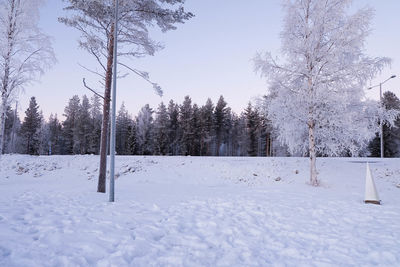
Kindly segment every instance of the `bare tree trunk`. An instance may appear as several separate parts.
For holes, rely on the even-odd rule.
[[[114,25],[112,25],[111,30],[109,35],[108,52],[107,64],[105,84],[105,88],[103,110],[103,116],[101,132],[100,153],[100,163],[99,172],[98,187],[97,192],[106,193],[106,182],[107,150],[107,146],[108,128],[110,112],[110,99],[111,93],[112,73],[113,55],[114,45]]]
[[[5,137],[4,139],[5,129],[6,109],[7,105],[6,106],[6,101],[4,97],[2,97],[2,101],[0,109],[0,155],[4,154],[3,153],[4,143]]]
[[[310,184],[313,186],[318,186],[319,184],[319,182],[317,178],[316,161],[316,151],[315,146],[314,127],[315,127],[313,122],[309,123],[309,146],[310,166]]]

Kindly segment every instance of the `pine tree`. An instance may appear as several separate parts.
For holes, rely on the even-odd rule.
[[[65,149],[65,154],[76,154],[80,153],[80,148],[78,143],[79,137],[78,132],[79,120],[80,100],[78,96],[74,95],[69,101],[68,105],[64,108],[64,114],[63,114],[66,118],[63,123],[63,134]]]
[[[135,121],[132,121],[131,126],[130,124],[128,131],[129,129],[128,144],[128,154],[133,155],[134,155],[138,154],[137,141],[137,129]]]
[[[259,120],[259,116],[257,110],[253,108],[250,102],[249,102],[247,107],[245,110],[244,114],[246,118],[246,124],[248,139],[248,151],[247,151],[249,156],[257,156],[258,148],[258,138]]]
[[[55,115],[51,114],[49,118],[48,124],[49,134],[49,144],[50,148],[49,150],[49,154],[54,155],[63,154],[62,147],[63,147],[62,126],[62,125],[58,119],[56,113]]]
[[[118,113],[116,120],[116,150],[117,154],[121,155],[125,155],[130,154],[129,149],[129,145],[128,141],[131,128],[132,120],[125,107],[124,103],[122,103],[121,107]]]
[[[168,152],[168,122],[169,124],[167,109],[163,102],[161,102],[157,109],[156,116],[154,124],[155,144],[155,154],[162,155],[166,155]]]
[[[214,140],[214,135],[213,131],[214,127],[214,106],[210,98],[208,98],[205,105],[201,107],[200,114],[201,112],[201,136],[202,138],[200,146],[201,148],[201,155],[211,156],[212,152],[212,143]]]
[[[192,113],[191,126],[190,126],[192,134],[191,153],[190,155],[196,156],[200,156],[201,147],[202,135],[201,115],[200,110],[197,104],[193,104],[192,111]]]
[[[147,103],[140,111],[137,117],[136,121],[136,137],[138,152],[141,155],[149,155],[153,154],[153,135],[154,137],[153,128],[153,116],[152,118],[153,111]]]
[[[39,146],[40,138],[39,134],[41,126],[42,120],[39,111],[39,107],[36,101],[35,97],[31,97],[28,109],[25,112],[25,117],[23,123],[22,123],[20,132],[23,139],[24,153],[32,155],[39,155]]]
[[[91,1],[83,0],[68,0],[69,6],[64,9],[72,13],[69,17],[60,18],[59,21],[82,32],[79,42],[80,46],[93,55],[103,71],[101,75],[104,80],[104,95],[102,129],[100,149],[100,161],[98,187],[97,191],[104,193],[106,180],[106,161],[107,141],[110,110],[112,68],[114,45],[115,16],[113,11],[115,10],[114,1],[104,0]],[[145,0],[143,1],[120,1],[118,19],[119,31],[115,34],[117,39],[116,41],[120,43],[118,57],[130,59],[147,55],[152,55],[162,46],[150,39],[148,27],[159,27],[163,32],[176,29],[175,24],[183,23],[194,15],[185,11],[183,5],[185,0],[164,1],[166,0]],[[120,65],[149,81],[149,77],[148,73],[135,70],[124,64]],[[160,94],[162,93],[161,88],[156,84],[151,82],[155,90]]]
[[[92,98],[91,99],[91,107],[90,111],[91,121],[91,131],[89,145],[89,153],[95,154],[99,154],[100,144],[102,119],[101,108],[102,105],[100,101],[100,97],[94,94]]]
[[[181,151],[182,155],[190,155],[192,151],[193,135],[192,128],[191,128],[193,112],[191,101],[191,99],[189,96],[185,96],[183,104],[180,107],[179,123],[181,131],[180,137]]]
[[[168,107],[167,114],[168,112],[168,126],[169,154],[172,155],[177,155],[180,153],[179,134],[180,130],[179,119],[179,105],[175,104],[173,100],[170,100]]]
[[[215,156],[219,156],[222,143],[225,136],[226,130],[226,121],[228,117],[229,111],[228,107],[227,109],[227,104],[224,99],[222,95],[221,95],[216,105],[214,113],[214,117],[215,121],[214,128],[215,133],[216,145],[215,152],[216,150]]]
[[[76,132],[74,143],[76,147],[76,151],[81,154],[85,154],[89,153],[90,147],[90,143],[92,131],[92,124],[90,112],[91,107],[88,99],[86,95],[83,95],[81,105],[79,106],[78,117],[78,121],[76,125],[76,129],[77,133]]]

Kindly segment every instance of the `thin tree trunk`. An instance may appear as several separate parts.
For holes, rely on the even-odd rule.
[[[316,161],[316,152],[315,145],[314,128],[314,124],[312,123],[310,123],[309,128],[309,142],[310,170],[310,184],[313,186],[318,186],[319,184],[319,182],[317,178]]]
[[[3,97],[0,109],[0,155],[4,154],[3,153],[4,143],[5,137],[4,139],[5,129],[6,109],[6,101]]]
[[[112,25],[109,37],[108,51],[107,66],[105,84],[105,88],[103,110],[103,116],[101,132],[100,151],[100,160],[99,175],[97,192],[106,193],[106,176],[107,154],[107,146],[108,128],[110,112],[110,100],[111,92],[112,72],[113,56],[114,44],[114,25]]]

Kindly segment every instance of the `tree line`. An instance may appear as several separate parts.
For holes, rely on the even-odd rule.
[[[204,156],[275,156],[290,155],[283,146],[278,152],[275,132],[267,118],[265,110],[261,105],[251,103],[238,115],[230,109],[222,95],[215,104],[209,98],[203,106],[193,103],[190,97],[186,96],[181,104],[176,103],[171,99],[167,105],[161,102],[155,110],[147,104],[142,107],[136,116],[132,116],[123,103],[119,109],[116,121],[116,154],[121,155],[181,155]],[[6,119],[4,153],[18,153],[36,155],[50,155],[99,154],[102,118],[102,105],[99,97],[95,95],[89,99],[85,94],[81,98],[75,94],[68,102],[61,119],[56,114],[52,114],[46,121],[43,116],[35,97],[32,97],[22,122],[15,109],[8,105]],[[384,124],[384,157],[400,157],[400,117],[392,128]],[[383,94],[383,104],[386,110],[393,109],[400,110],[400,99],[393,93],[389,91]],[[369,143],[367,154],[374,157],[380,157],[380,138],[378,132],[375,138]]]
[[[215,105],[210,98],[202,107],[192,102],[190,97],[186,96],[181,104],[176,103],[171,99],[168,104],[160,103],[156,109],[151,108],[148,104],[142,107],[136,116],[131,116],[123,103],[119,109],[116,120],[116,154],[121,155],[180,155],[203,156],[271,156],[272,152],[271,141],[272,137],[272,129],[261,107],[250,103],[239,115],[232,111],[221,95]],[[35,155],[50,155],[99,154],[102,119],[102,105],[99,97],[95,95],[89,99],[85,94],[81,98],[75,94],[68,102],[65,108],[62,120],[54,113],[45,121],[35,97],[32,97],[22,123],[16,111],[9,106],[7,112],[4,153],[21,153]]]

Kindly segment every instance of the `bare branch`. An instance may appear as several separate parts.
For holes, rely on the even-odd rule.
[[[103,99],[103,100],[105,99],[104,96],[103,96],[88,86],[87,85],[85,81],[85,78],[83,78],[83,84],[85,88],[86,88],[92,92],[96,95]]]

